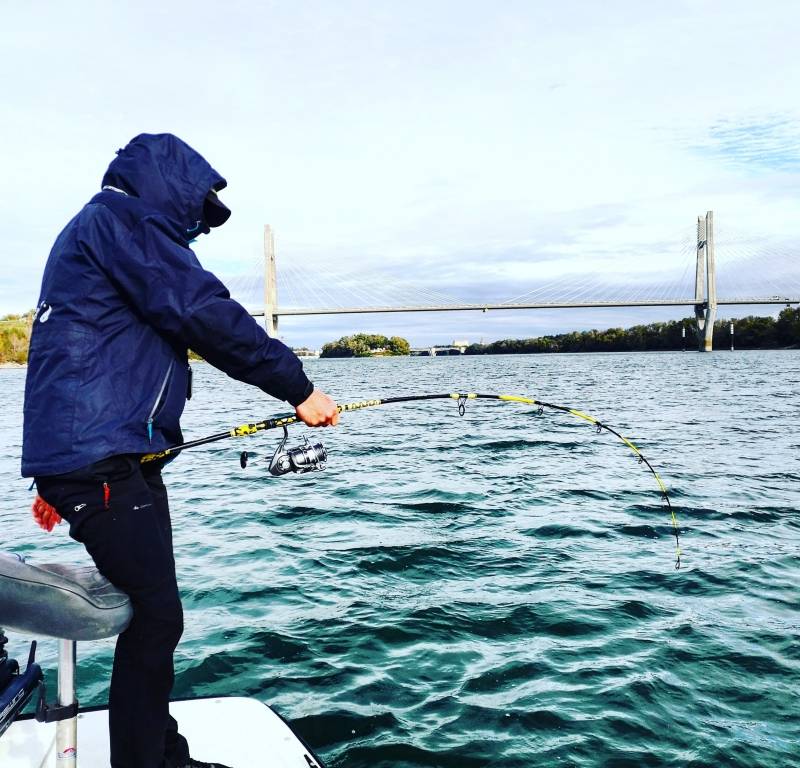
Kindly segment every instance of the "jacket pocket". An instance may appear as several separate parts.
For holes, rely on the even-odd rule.
[[[152,443],[153,429],[153,424],[164,404],[167,397],[165,397],[170,379],[175,365],[175,360],[171,361],[158,389],[158,393],[155,399],[147,417],[146,422],[148,441]]]
[[[76,438],[75,412],[79,385],[85,373],[87,352],[91,337],[89,333],[75,326],[59,327],[51,320],[46,326],[36,323],[30,344],[24,408],[23,462],[40,468],[53,465],[69,460]]]

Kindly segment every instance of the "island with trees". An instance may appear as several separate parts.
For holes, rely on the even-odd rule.
[[[323,345],[320,358],[343,358],[410,355],[410,345],[407,340],[398,336],[388,337],[376,334],[359,333],[341,338],[337,341]]]

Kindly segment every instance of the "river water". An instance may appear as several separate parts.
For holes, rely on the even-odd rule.
[[[675,571],[670,522],[652,477],[622,443],[573,417],[514,404],[471,401],[460,419],[454,401],[393,405],[343,415],[338,429],[291,431],[323,438],[331,455],[327,471],[304,477],[269,478],[262,463],[240,470],[237,451],[246,445],[264,462],[277,442],[273,433],[187,453],[164,470],[172,500],[177,564],[186,613],[186,631],[177,653],[175,697],[232,694],[257,697],[288,717],[332,768],[595,766],[800,766],[800,351],[562,355],[307,361],[312,380],[342,401],[394,395],[458,390],[523,394],[581,409],[611,424],[633,440],[660,471],[670,491],[681,528],[684,567]],[[24,370],[1,370],[0,375],[0,471],[7,498],[0,515],[5,548],[38,560],[85,561],[86,555],[61,526],[47,536],[30,521],[28,483],[18,478]],[[195,366],[196,393],[182,420],[187,439],[286,411],[286,407],[202,364]],[[81,704],[105,703],[113,641],[79,645]],[[41,657],[52,669],[56,644],[45,640]]]

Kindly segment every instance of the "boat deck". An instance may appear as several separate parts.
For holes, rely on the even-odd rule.
[[[323,768],[322,764],[306,748],[285,722],[269,707],[253,699],[241,697],[225,697],[174,702],[170,704],[170,713],[179,721],[181,733],[189,740],[193,757],[206,761],[218,761],[233,768]],[[4,768],[52,768],[56,767],[55,746],[56,724],[39,724],[34,719],[25,719],[14,723],[0,740],[0,765]],[[79,713],[77,760],[78,768],[109,768],[109,750],[107,709]]]

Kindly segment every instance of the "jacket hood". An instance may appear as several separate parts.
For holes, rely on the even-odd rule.
[[[206,196],[211,189],[218,190],[225,188],[227,182],[200,154],[176,136],[166,133],[162,134],[141,134],[132,139],[123,149],[118,150],[117,156],[111,163],[102,180],[102,185],[114,187],[139,198],[176,222],[183,231],[196,227],[200,221],[204,231],[208,231],[203,212],[203,207]]]

